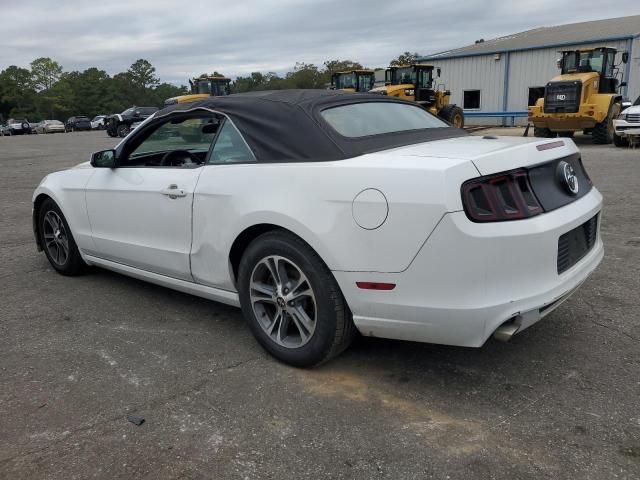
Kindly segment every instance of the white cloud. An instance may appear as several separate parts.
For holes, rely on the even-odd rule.
[[[225,2],[205,0],[103,0],[99,2],[34,0],[27,2],[0,0],[2,51],[0,70],[12,64],[27,66],[35,57],[48,56],[58,60],[68,71],[96,66],[112,74],[126,70],[137,58],[146,58],[154,65],[163,82],[184,83],[189,76],[216,70],[233,77],[256,71],[286,72],[297,60],[320,65],[325,60],[339,58],[356,60],[370,67],[383,67],[399,53],[408,50],[425,54],[464,46],[479,38],[489,39],[537,27],[640,13],[638,0],[564,0],[521,0],[517,3],[494,0],[470,0],[446,3],[439,0],[404,0],[400,2],[385,0],[354,1],[322,0],[285,0]]]

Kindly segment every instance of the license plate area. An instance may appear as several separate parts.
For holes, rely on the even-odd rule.
[[[594,246],[597,238],[597,229],[598,215],[596,215],[584,223],[559,237],[558,244],[557,267],[557,273],[560,274],[566,271],[582,259]]]

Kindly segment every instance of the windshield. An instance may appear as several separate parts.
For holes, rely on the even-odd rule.
[[[335,88],[340,89],[355,88],[355,73],[341,73],[336,75],[336,83]]]
[[[221,96],[228,95],[229,93],[229,86],[227,81],[212,81],[212,94],[216,96]]]
[[[133,115],[135,110],[134,108],[129,108],[122,112],[121,115]]]
[[[446,123],[429,113],[420,106],[408,105],[388,102],[367,102],[335,107],[322,111],[321,116],[329,125],[341,135],[352,138],[383,134],[395,132],[449,127]]]
[[[100,115],[95,117],[91,120],[93,122],[98,121],[104,118],[104,116]]]
[[[413,67],[403,67],[401,68],[397,68],[393,73],[393,78],[392,83],[397,85],[402,84],[416,84],[415,72]]]
[[[606,63],[606,59],[607,53],[599,50],[592,51],[563,52],[563,64],[562,73],[593,72],[603,73],[604,67]]]
[[[362,92],[366,92],[373,88],[374,80],[374,76],[369,74],[358,74],[357,77],[357,91]]]

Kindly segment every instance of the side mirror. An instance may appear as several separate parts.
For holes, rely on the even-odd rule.
[[[115,150],[104,150],[92,154],[90,163],[93,167],[98,168],[115,168],[116,164],[116,154]]]
[[[628,64],[629,57],[629,53],[630,52],[626,51],[622,53],[622,62],[626,64],[627,62]]]
[[[441,69],[439,66],[436,70],[437,75],[438,79],[441,75]]]

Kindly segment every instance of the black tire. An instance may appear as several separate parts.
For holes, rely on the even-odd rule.
[[[129,132],[129,127],[125,124],[119,124],[117,128],[117,136],[121,138],[122,138],[126,137]]]
[[[456,105],[452,104],[447,104],[438,112],[438,116],[448,122],[454,126],[458,128],[464,128],[464,113],[462,109]]]
[[[615,131],[613,121],[618,115],[621,110],[621,104],[615,103],[610,106],[607,117],[593,128],[592,132],[593,142],[596,144],[610,144],[614,141]]]
[[[556,134],[549,129],[547,128],[538,127],[534,127],[534,135],[535,137],[544,138],[555,138]]]
[[[66,276],[73,276],[78,275],[84,272],[87,266],[82,259],[66,219],[57,204],[51,199],[47,199],[41,204],[38,214],[38,232],[41,245],[52,267],[59,273]],[[48,238],[45,238],[48,228],[45,220],[49,212],[53,212],[62,222],[64,230],[64,235],[67,241],[67,254],[64,261],[58,261],[47,245]]]
[[[562,132],[559,132],[558,135],[559,137],[568,138],[573,138],[575,132],[573,131],[566,131]]]
[[[614,131],[614,133],[613,142],[616,147],[625,147],[629,146],[629,142],[627,138],[622,136],[616,135]]]
[[[259,236],[249,245],[243,255],[239,266],[238,289],[243,314],[256,338],[263,348],[278,359],[288,364],[299,367],[311,367],[326,361],[344,351],[350,344],[356,333],[356,329],[350,311],[335,279],[330,271],[318,255],[303,241],[290,233],[281,231],[272,231]],[[258,265],[269,256],[278,256],[294,264],[305,275],[315,301],[315,324],[314,329],[306,343],[298,347],[286,347],[279,344],[269,336],[258,320],[251,301],[251,278]]]

